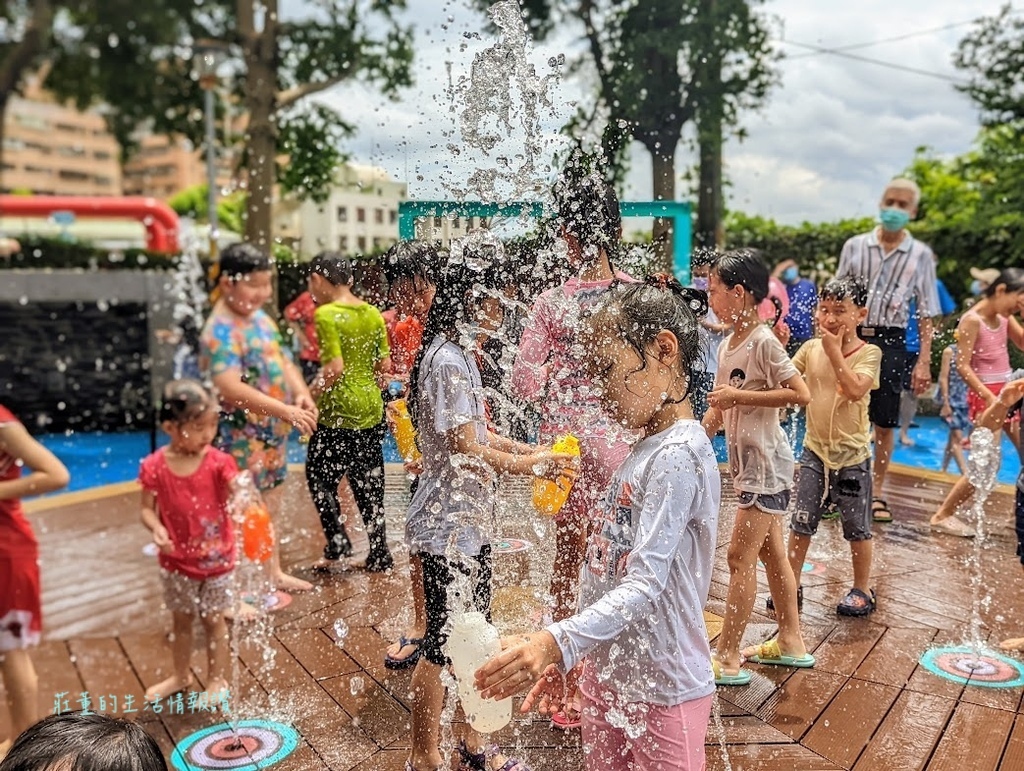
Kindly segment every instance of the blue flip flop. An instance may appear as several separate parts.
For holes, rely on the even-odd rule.
[[[726,673],[722,670],[721,665],[717,660],[712,659],[712,666],[715,685],[721,687],[728,687],[745,686],[749,684],[752,678],[752,674],[750,670],[741,667],[738,673],[734,674],[730,674]]]
[[[808,653],[801,656],[794,656],[782,654],[777,640],[773,639],[758,646],[755,654],[745,657],[748,662],[766,665],[783,666],[799,668],[812,668],[816,662],[814,656]]]
[[[420,656],[420,646],[423,642],[423,638],[407,638],[403,635],[399,637],[400,650],[407,646],[416,646],[414,652],[402,659],[395,658],[388,654],[385,655],[384,664],[385,668],[392,670],[401,670],[409,668],[416,664]]]

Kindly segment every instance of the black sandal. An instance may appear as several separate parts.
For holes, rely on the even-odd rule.
[[[837,614],[842,616],[861,617],[869,615],[875,611],[877,603],[875,591],[872,588],[869,595],[857,588],[852,588],[837,606]]]
[[[798,612],[802,612],[803,598],[803,586],[798,587],[797,598]],[[775,608],[772,596],[768,595],[765,602],[767,610],[774,613]]]
[[[885,523],[889,523],[893,522],[893,516],[886,501],[880,498],[872,498],[872,518],[874,522]]]

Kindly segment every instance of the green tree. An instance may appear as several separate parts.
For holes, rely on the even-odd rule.
[[[225,43],[230,59],[224,68],[235,73],[236,94],[246,115],[243,155],[248,189],[245,238],[269,249],[272,197],[276,181],[285,193],[325,200],[336,167],[344,158],[337,144],[352,129],[338,113],[308,98],[345,81],[360,79],[377,84],[385,95],[394,96],[400,87],[411,84],[411,32],[394,14],[405,7],[404,0],[320,0],[304,4],[295,18],[280,18],[277,0],[145,0],[66,0],[66,22],[51,54],[54,65],[47,86],[83,106],[99,100],[110,106],[109,121],[120,141],[130,148],[133,131],[146,124],[159,133],[179,132],[200,143],[202,92],[192,74],[193,44],[205,38]]]
[[[595,116],[604,116],[607,127],[603,133],[604,150],[612,167],[620,163],[629,138],[641,143],[653,158],[652,200],[675,200],[677,175],[675,153],[686,125],[696,120],[707,155],[704,171],[708,217],[703,218],[713,233],[721,216],[721,127],[737,123],[741,109],[761,103],[774,77],[771,64],[773,55],[763,18],[750,9],[758,0],[536,0],[523,6],[524,17],[535,33],[542,35],[557,22],[574,19],[583,25],[587,49],[583,59],[597,74],[597,93],[592,113],[582,112],[574,121],[574,127],[595,123]],[[655,221],[654,242],[664,266],[670,266],[671,222],[659,219]],[[580,71],[582,62],[577,60],[569,71]]]
[[[983,121],[989,126],[1024,120],[1024,17],[1007,3],[997,15],[980,19],[969,34],[962,39],[954,56],[954,64],[968,75],[969,82],[957,88],[969,95],[982,110]]]

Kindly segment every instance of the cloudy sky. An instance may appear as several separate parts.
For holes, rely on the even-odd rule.
[[[817,0],[769,0],[763,8],[773,16],[781,50],[788,56],[781,63],[781,80],[763,111],[745,116],[748,139],[728,144],[725,156],[729,207],[793,223],[872,214],[884,182],[905,167],[917,146],[929,146],[943,154],[966,151],[977,131],[977,110],[952,86],[962,76],[952,67],[951,56],[973,17],[996,13],[1004,0],[903,0],[866,0],[830,4]],[[498,157],[513,159],[524,151],[526,135],[515,116],[519,94],[512,88],[515,129],[509,138],[489,153],[466,145],[457,120],[467,107],[463,89],[448,87],[469,75],[473,57],[496,39],[485,31],[483,15],[468,8],[468,0],[410,0],[408,19],[416,28],[415,84],[393,103],[379,98],[372,89],[354,83],[336,88],[323,98],[360,129],[346,147],[356,161],[382,166],[399,179],[407,180],[413,198],[442,198],[462,186],[476,169],[500,169]],[[541,142],[548,156],[558,145],[557,131],[573,112],[576,101],[588,99],[583,82],[569,75],[549,84],[550,107],[541,108]],[[530,58],[540,78],[555,73],[548,60],[562,52],[571,58],[579,48],[580,31],[567,26],[545,43],[535,45]],[[650,161],[642,149],[635,152],[625,198],[638,200],[650,198]],[[903,39],[849,50],[849,54],[881,60],[940,76],[935,77],[824,54],[811,54],[805,46],[836,48],[899,38]],[[693,161],[682,148],[676,164],[680,172]],[[550,174],[541,162],[537,175]]]

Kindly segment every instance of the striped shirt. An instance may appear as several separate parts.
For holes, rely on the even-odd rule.
[[[868,285],[868,312],[864,327],[907,327],[911,300],[916,298],[922,317],[935,317],[942,313],[936,285],[936,274],[933,252],[929,246],[907,234],[899,245],[890,253],[884,254],[876,230],[852,237],[844,244],[836,273],[837,278],[848,276],[858,277]]]

